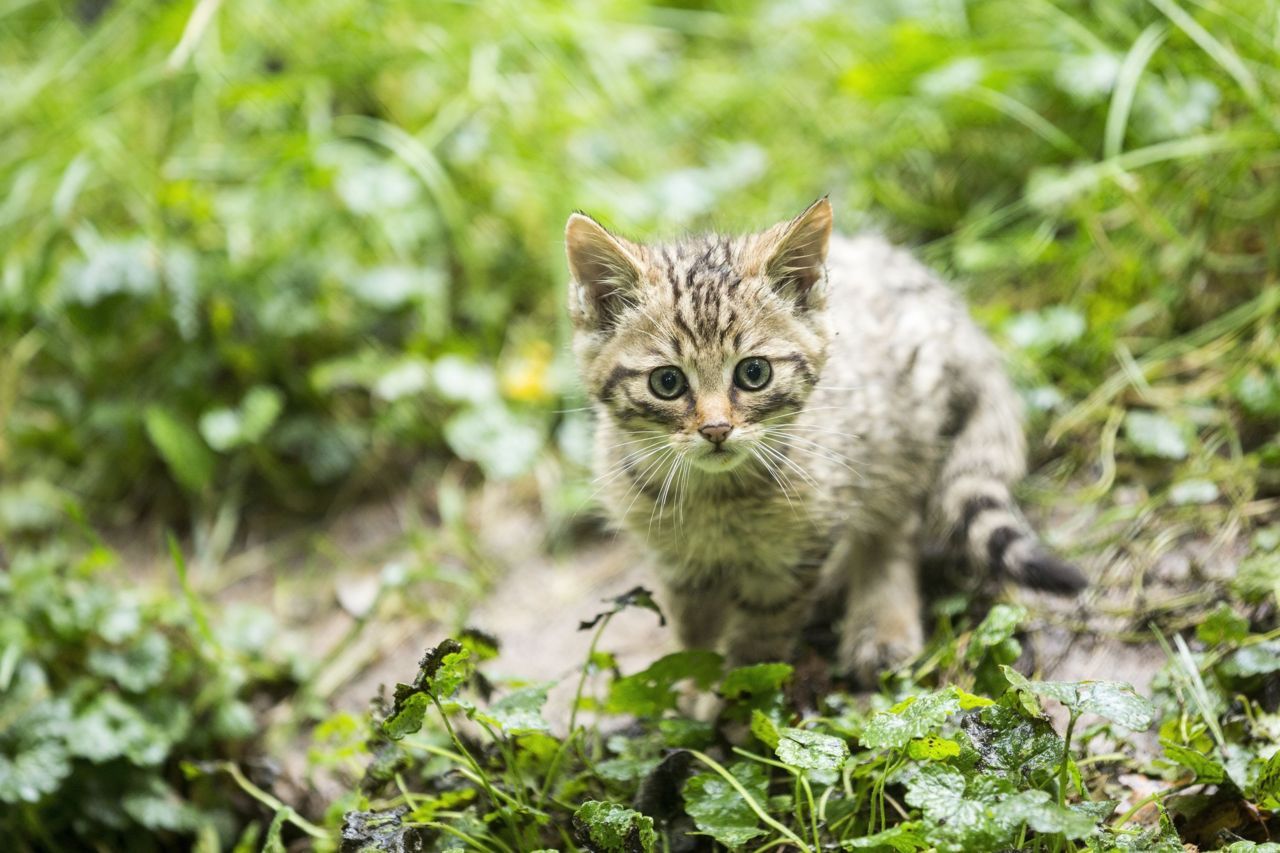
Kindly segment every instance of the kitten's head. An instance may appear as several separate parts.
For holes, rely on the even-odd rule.
[[[824,265],[832,224],[831,206],[824,197],[795,219],[746,237],[702,236],[664,245],[641,245],[616,236],[587,216],[575,213],[567,223],[566,242],[571,275],[569,305],[575,331],[574,344],[586,389],[620,430],[652,438],[634,445],[645,450],[659,447],[707,472],[727,472],[753,456],[766,456],[788,442],[787,425],[805,404],[825,360],[827,338],[825,321],[826,277]]]

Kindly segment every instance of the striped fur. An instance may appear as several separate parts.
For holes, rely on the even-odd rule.
[[[967,555],[974,564],[1031,586],[1069,593],[1085,585],[1080,571],[1046,551],[1016,506],[1009,489],[1024,475],[1025,446],[1017,400],[994,349],[953,293],[908,254],[874,236],[832,237],[830,205],[823,199],[792,220],[748,237],[707,236],[645,246],[617,237],[580,213],[571,218],[566,232],[575,354],[598,418],[596,458],[602,499],[615,521],[645,541],[656,556],[670,611],[686,645],[719,647],[736,663],[787,657],[815,607],[844,611],[839,662],[864,682],[922,648],[917,568],[922,547],[945,546]],[[767,360],[769,380],[751,390],[735,379],[737,367],[748,357]],[[655,370],[675,367],[687,386],[667,400],[650,385]],[[722,445],[706,440],[729,429]]]

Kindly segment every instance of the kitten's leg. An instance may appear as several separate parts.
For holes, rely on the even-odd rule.
[[[728,665],[732,667],[770,661],[788,661],[794,658],[798,641],[808,620],[812,605],[812,583],[806,588],[796,588],[788,592],[773,590],[770,595],[757,598],[740,597],[734,604],[728,625],[726,655]]]
[[[681,579],[670,579],[664,584],[666,592],[664,604],[665,612],[673,622],[681,648],[715,650],[719,644],[730,603],[730,597],[723,583],[716,583],[716,578]]]
[[[882,538],[866,551],[850,553],[847,567],[851,574],[845,620],[842,626],[839,653],[840,668],[863,686],[873,687],[881,671],[896,667],[920,652],[923,647],[923,630],[918,575],[920,517],[914,514],[898,531]]]
[[[744,577],[735,598],[727,629],[727,662],[731,667],[769,661],[787,661],[794,658],[798,643],[811,616],[822,568],[831,556],[832,544],[824,538],[800,557],[785,576]]]

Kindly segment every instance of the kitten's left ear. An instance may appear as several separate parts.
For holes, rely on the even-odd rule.
[[[625,305],[629,293],[638,287],[641,276],[640,250],[633,244],[612,234],[592,218],[575,212],[568,220],[565,237],[568,262],[573,281],[570,292],[570,313],[574,323],[584,327],[608,328]]]
[[[833,223],[833,212],[828,198],[824,196],[806,209],[802,214],[791,221],[774,227],[765,236],[771,237],[768,258],[763,269],[777,290],[793,298],[799,307],[807,307],[810,291],[822,279]]]

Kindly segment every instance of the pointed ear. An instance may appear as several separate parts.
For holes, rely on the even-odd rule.
[[[824,196],[806,209],[802,214],[791,221],[774,227],[765,235],[772,238],[765,264],[765,272],[778,291],[793,298],[799,307],[807,307],[810,292],[822,278],[833,222],[831,202]]]
[[[610,233],[595,220],[581,213],[574,213],[567,222],[565,235],[567,256],[572,279],[570,297],[570,313],[576,325],[601,328],[610,326],[626,302],[628,293],[639,286],[641,266],[638,247]]]

